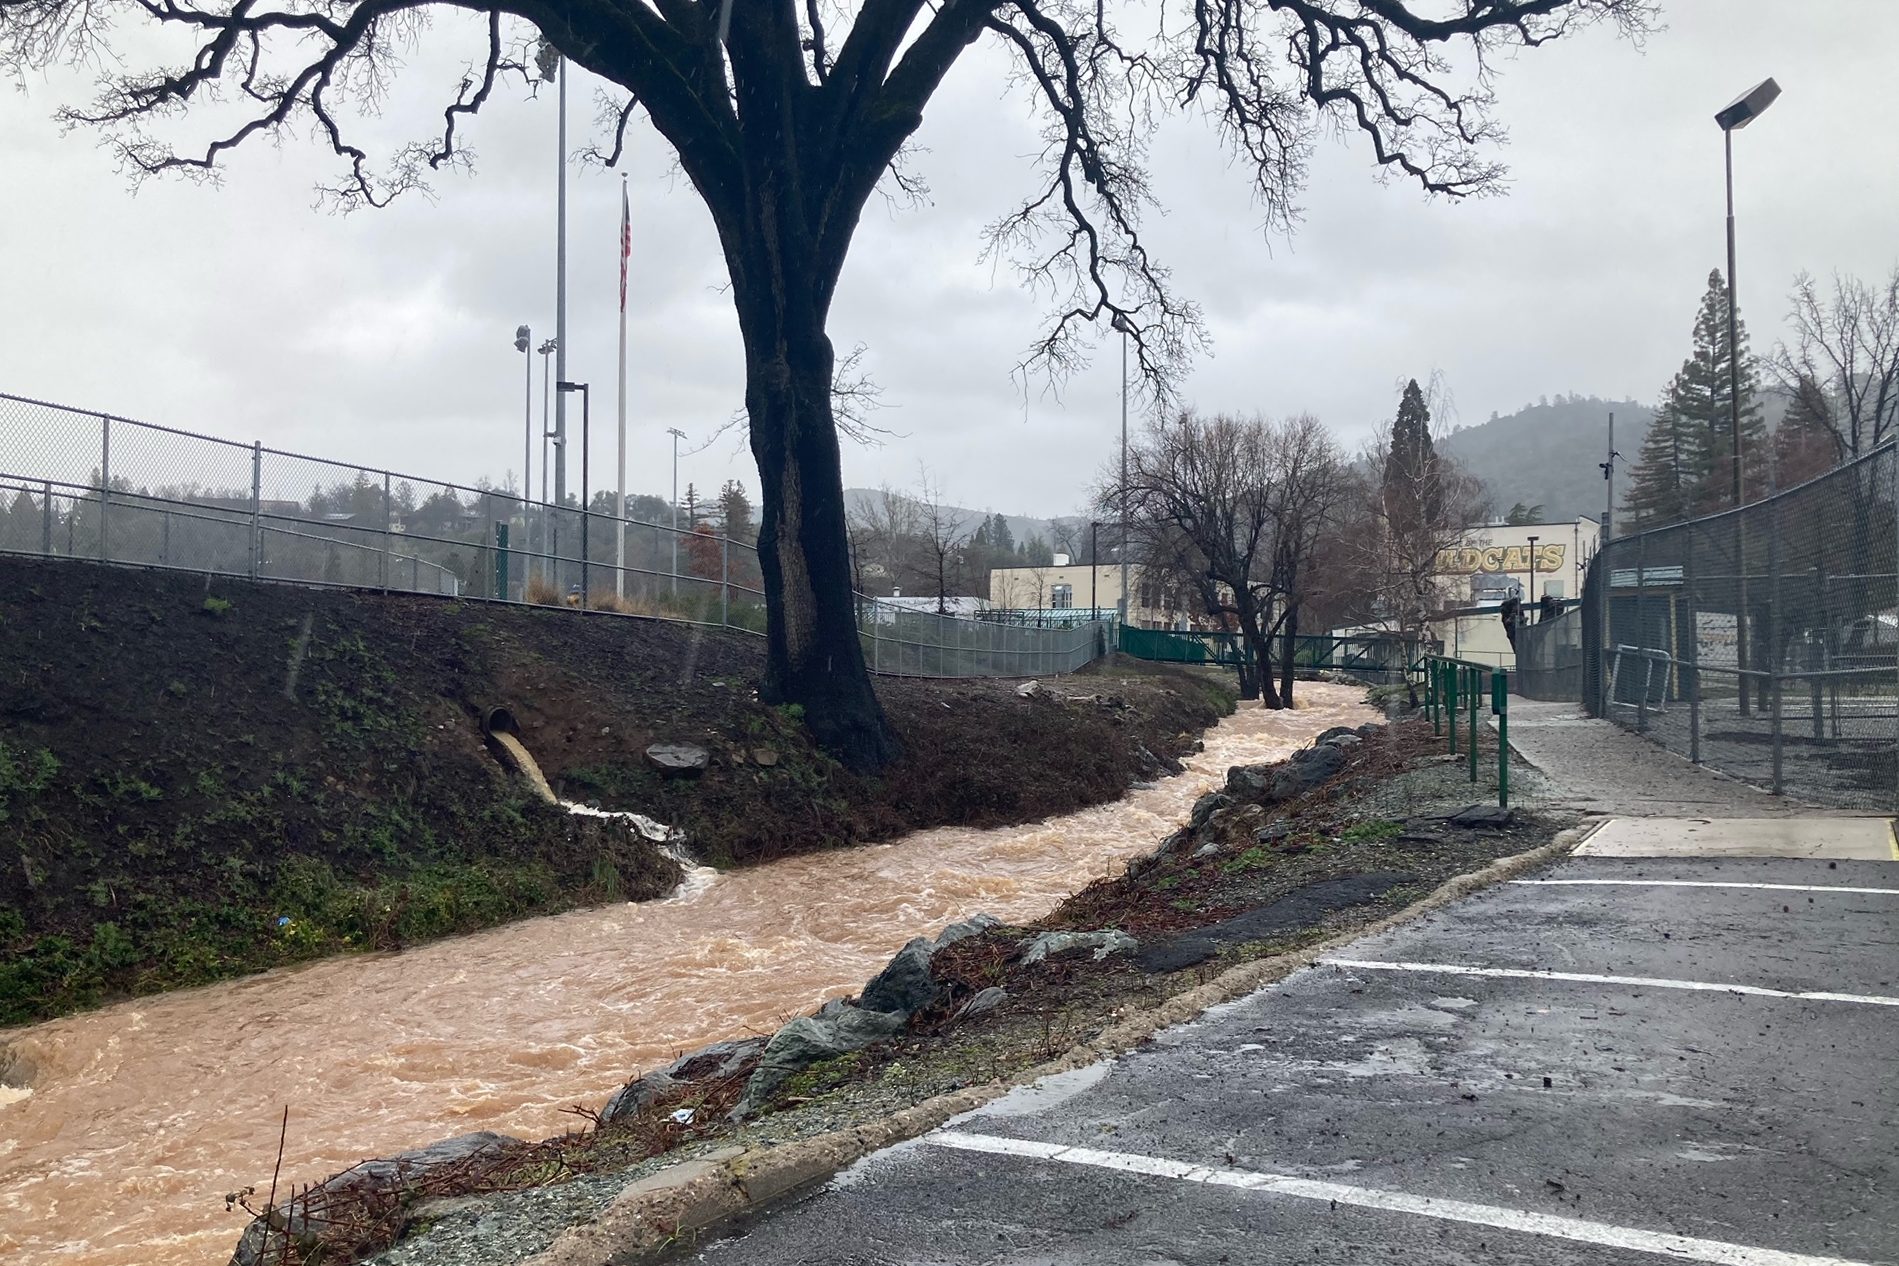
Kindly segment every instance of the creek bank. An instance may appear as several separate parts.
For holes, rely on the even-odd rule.
[[[277,584],[0,556],[0,619],[6,650],[0,697],[0,1026],[28,1023],[123,997],[203,984],[332,954],[403,947],[576,906],[663,896],[680,881],[680,867],[622,821],[561,811],[503,768],[483,742],[481,717],[505,705],[557,796],[680,826],[697,858],[721,867],[894,837],[927,827],[1025,822],[1118,798],[1133,781],[1163,772],[1232,702],[1215,680],[1132,665],[1070,678],[1018,699],[1012,682],[880,679],[877,689],[908,752],[882,779],[853,776],[814,748],[799,717],[755,699],[763,642],[752,636],[623,616]]]
[[[790,1023],[737,1061],[698,1052],[666,1070],[668,1080],[638,1108],[565,1142],[559,1177],[541,1190],[510,1190],[504,1181],[473,1187],[475,1202],[415,1220],[402,1240],[370,1260],[384,1266],[455,1266],[522,1261],[601,1213],[629,1185],[669,1164],[725,1162],[736,1148],[767,1149],[855,1128],[877,1131],[927,1099],[996,1083],[1092,1041],[1132,1013],[1149,1011],[1240,964],[1292,950],[1383,918],[1451,878],[1545,843],[1571,819],[1520,811],[1506,821],[1453,825],[1472,798],[1462,767],[1440,761],[1428,727],[1414,720],[1338,735],[1272,767],[1257,794],[1221,790],[1224,802],[1204,802],[1184,840],[1171,835],[1124,873],[1088,886],[1039,923],[911,942],[854,998]],[[776,1069],[762,1094],[749,1093],[760,1065],[748,1061],[785,1035],[848,1013],[888,1031],[850,1049],[800,1044],[797,1070]],[[1282,771],[1332,764],[1320,747],[1341,753],[1339,768],[1290,799],[1270,801]],[[866,998],[912,1010],[864,1010]],[[698,1078],[678,1076],[701,1058]]]

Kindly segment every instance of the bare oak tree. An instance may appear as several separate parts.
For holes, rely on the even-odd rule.
[[[129,172],[209,175],[230,149],[314,133],[337,157],[341,175],[329,191],[340,205],[379,204],[471,159],[463,130],[511,75],[526,79],[537,38],[624,92],[604,158],[616,162],[636,110],[666,139],[718,229],[746,355],[745,411],[761,484],[760,556],[770,615],[763,699],[802,704],[815,736],[852,765],[875,768],[896,755],[897,743],[871,687],[855,626],[827,316],[861,213],[879,186],[913,189],[899,162],[943,78],[978,38],[995,41],[1014,55],[1017,81],[1045,120],[1038,184],[990,229],[990,249],[1009,255],[1050,312],[1022,367],[1061,375],[1085,362],[1093,332],[1119,317],[1129,330],[1146,390],[1164,400],[1203,337],[1197,311],[1145,249],[1140,223],[1154,202],[1145,153],[1161,116],[1179,111],[1208,117],[1244,163],[1268,225],[1289,229],[1316,128],[1359,133],[1379,166],[1432,192],[1461,197],[1498,188],[1491,72],[1497,60],[1601,21],[1639,37],[1653,20],[1653,0],[1199,0],[1177,6],[1040,0],[498,0],[0,0],[0,64],[20,78],[63,62],[100,68],[98,97],[60,112],[68,123],[99,128]],[[354,113],[378,109],[410,49],[431,36],[430,19],[457,12],[481,22],[485,53],[453,83],[427,132],[378,163],[348,131]],[[211,132],[185,149],[170,143],[186,114]],[[181,62],[149,66],[138,59],[183,43],[194,50]]]
[[[1222,415],[1204,419],[1188,411],[1169,421],[1154,422],[1128,451],[1126,486],[1117,481],[1099,492],[1100,505],[1128,505],[1129,527],[1142,561],[1143,583],[1183,582],[1192,586],[1207,614],[1240,633],[1244,649],[1240,670],[1241,697],[1275,708],[1290,706],[1290,669],[1276,683],[1272,642],[1295,626],[1305,570],[1345,488],[1344,465],[1331,438],[1316,420],[1306,415],[1278,423]]]
[[[1811,275],[1799,276],[1792,297],[1792,343],[1779,343],[1768,363],[1771,372],[1790,397],[1789,413],[1799,427],[1826,432],[1832,438],[1836,463],[1849,461],[1875,448],[1899,426],[1899,267],[1879,286],[1836,274],[1831,300],[1822,298]]]
[[[966,536],[964,517],[958,510],[945,504],[940,483],[933,482],[927,468],[919,471],[917,524],[933,568],[938,614],[947,614],[950,569]]]

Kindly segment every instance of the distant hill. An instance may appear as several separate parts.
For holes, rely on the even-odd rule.
[[[1457,428],[1437,445],[1482,480],[1490,493],[1493,513],[1500,517],[1516,502],[1543,507],[1542,519],[1551,522],[1569,521],[1584,515],[1600,520],[1603,511],[1604,483],[1600,466],[1606,452],[1608,414],[1615,415],[1616,449],[1632,465],[1653,420],[1652,407],[1631,401],[1569,395],[1534,404],[1475,426]],[[1618,469],[1618,503],[1626,486],[1625,469]]]
[[[1014,540],[1019,541],[1039,538],[1059,549],[1052,520],[1005,514]],[[881,490],[862,488],[847,488],[844,492],[846,514],[857,515],[867,506],[875,503],[882,495]],[[973,533],[982,521],[990,517],[993,512],[956,507],[945,507],[946,511],[962,521],[962,534],[966,536]],[[899,495],[914,497],[914,491],[898,488]]]

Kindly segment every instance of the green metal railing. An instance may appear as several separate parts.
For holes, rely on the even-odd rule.
[[[1479,779],[1479,712],[1487,678],[1491,712],[1497,719],[1498,807],[1509,807],[1508,752],[1508,674],[1501,668],[1438,655],[1425,655],[1419,663],[1425,679],[1425,707],[1436,735],[1448,734],[1449,750],[1453,756],[1459,754],[1459,727],[1467,726],[1466,746],[1470,781],[1475,784]]]

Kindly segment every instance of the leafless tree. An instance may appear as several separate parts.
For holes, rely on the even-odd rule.
[[[917,502],[917,521],[923,544],[933,565],[938,614],[946,614],[951,564],[966,536],[964,518],[960,512],[944,503],[940,483],[933,483],[927,467],[920,469]]]
[[[1346,499],[1354,486],[1347,463],[1333,436],[1313,415],[1299,415],[1268,431],[1271,484],[1267,493],[1273,540],[1270,584],[1278,605],[1278,626],[1283,642],[1280,664],[1280,695],[1286,707],[1293,706],[1294,672],[1301,613],[1312,598],[1312,572],[1322,543],[1338,531]]]
[[[546,47],[624,90],[601,159],[616,164],[636,110],[663,136],[718,229],[746,356],[745,409],[762,495],[758,549],[770,616],[761,698],[802,704],[815,735],[850,764],[874,769],[897,755],[896,739],[873,692],[855,628],[828,313],[863,209],[879,188],[912,198],[921,191],[900,162],[941,82],[979,38],[1013,54],[1016,82],[1045,122],[1038,178],[1021,203],[990,226],[987,249],[1018,264],[1024,285],[1049,301],[1048,320],[1020,368],[1060,376],[1085,363],[1096,331],[1125,324],[1147,395],[1166,400],[1204,336],[1198,312],[1147,249],[1141,221],[1156,202],[1145,159],[1160,118],[1176,111],[1209,117],[1244,165],[1268,226],[1289,230],[1317,128],[1358,133],[1381,170],[1451,197],[1499,189],[1492,71],[1510,55],[1603,21],[1639,38],[1654,20],[1655,0],[1200,0],[1183,8],[1074,0],[758,0],[736,7],[721,0],[261,0],[0,0],[0,64],[22,82],[57,64],[99,68],[98,97],[60,112],[67,123],[98,128],[128,172],[210,176],[225,153],[248,142],[314,135],[336,155],[341,174],[327,192],[341,206],[378,205],[472,159],[464,129],[512,76],[527,81]],[[380,110],[405,59],[451,13],[481,23],[483,52],[452,85],[426,131],[379,164],[350,132],[357,117]],[[179,46],[192,49],[180,62],[151,63]],[[195,122],[201,140],[174,147]]]
[[[1853,460],[1880,444],[1899,423],[1899,270],[1897,266],[1881,287],[1835,274],[1832,299],[1823,299],[1812,277],[1803,273],[1796,281],[1790,316],[1794,339],[1778,344],[1768,362],[1770,371],[1790,398],[1789,414],[1801,427],[1823,430],[1832,437],[1837,463]]]
[[[861,558],[860,567],[866,578],[874,577],[880,588],[911,590],[929,574],[924,564],[922,541],[924,508],[918,500],[887,485],[856,505],[849,516],[851,531]]]
[[[1098,493],[1100,505],[1127,504],[1131,530],[1142,552],[1142,576],[1191,584],[1208,614],[1240,633],[1245,651],[1240,669],[1241,696],[1274,708],[1290,705],[1285,686],[1274,674],[1272,644],[1296,619],[1305,567],[1329,523],[1343,488],[1343,464],[1331,439],[1315,419],[1304,416],[1277,423],[1222,415],[1204,419],[1190,412],[1150,425],[1128,453],[1126,486],[1113,482]]]

